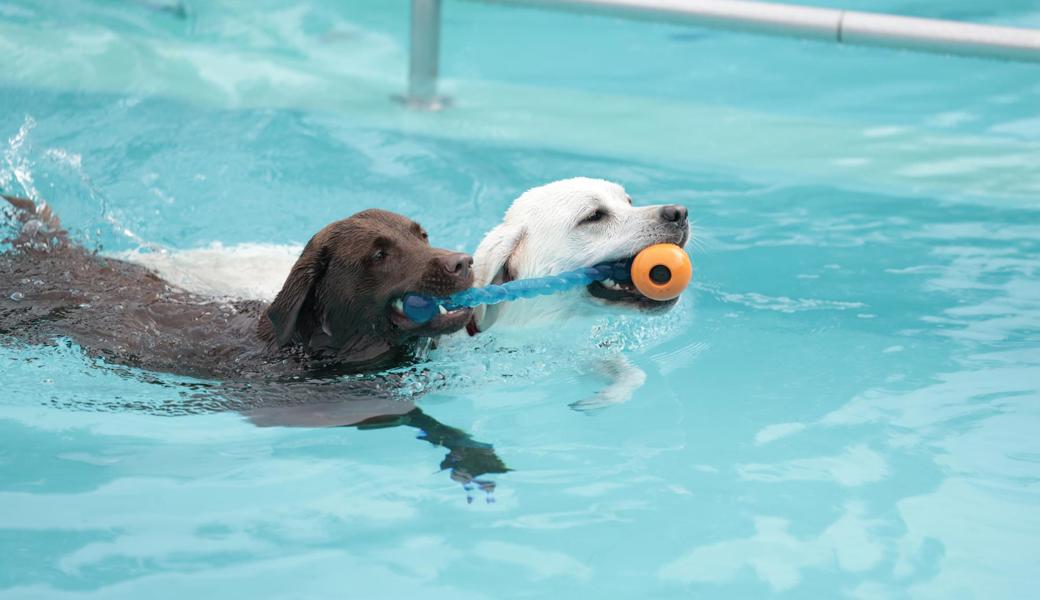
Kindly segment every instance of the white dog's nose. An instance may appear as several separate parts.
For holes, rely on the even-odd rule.
[[[661,207],[659,215],[665,222],[671,222],[681,226],[686,223],[688,213],[686,207],[679,205],[669,205]]]

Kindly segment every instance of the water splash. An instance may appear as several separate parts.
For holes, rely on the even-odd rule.
[[[21,190],[13,193],[25,196],[39,203],[40,199],[33,180],[32,165],[28,157],[31,147],[29,143],[29,134],[36,125],[36,121],[30,115],[26,115],[17,133],[8,139],[8,143],[3,155],[5,168],[0,168],[0,190],[7,190],[16,183]]]
[[[723,291],[716,286],[705,284],[699,284],[697,288],[708,293],[721,302],[727,304],[736,304],[754,310],[766,310],[784,313],[792,313],[808,311],[829,310],[841,311],[866,308],[866,304],[856,301],[843,301],[808,298],[792,298],[785,296],[769,296],[755,292],[739,293]]]
[[[18,131],[8,138],[0,163],[0,193],[24,197],[33,201],[40,211],[47,207],[48,201],[39,190],[41,183],[53,178],[52,187],[70,188],[67,193],[62,192],[61,201],[65,202],[72,198],[84,198],[89,208],[93,208],[96,216],[90,222],[73,224],[70,230],[77,242],[95,251],[102,251],[105,234],[114,233],[117,237],[131,240],[137,248],[163,252],[162,247],[147,240],[137,234],[112,213],[107,196],[92,179],[83,166],[82,155],[60,147],[43,148],[36,152],[33,145],[33,131],[38,124],[32,115],[26,115]],[[7,229],[13,222],[8,213],[0,224]],[[56,167],[56,173],[51,173],[49,167]],[[41,157],[33,161],[33,155]]]

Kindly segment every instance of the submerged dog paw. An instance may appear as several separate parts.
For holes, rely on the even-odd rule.
[[[622,404],[629,401],[633,395],[646,381],[646,373],[627,360],[624,355],[618,354],[597,363],[596,369],[608,378],[608,384],[591,397],[573,402],[569,406],[575,410],[588,413],[602,409],[613,405]]]
[[[592,396],[587,398],[570,403],[569,407],[577,411],[590,414],[614,405],[622,404],[629,401],[631,398],[632,391],[622,394],[613,393],[611,390],[601,390]]]

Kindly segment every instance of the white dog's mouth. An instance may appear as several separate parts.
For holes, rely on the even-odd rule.
[[[609,279],[589,284],[586,288],[590,296],[606,304],[622,306],[647,311],[665,311],[669,309],[677,302],[679,298],[663,301],[653,300],[641,294],[635,287],[630,278],[624,281]],[[689,227],[683,226],[660,239],[657,243],[671,243],[683,248],[689,238]],[[629,266],[634,257],[630,256],[625,260]]]
[[[664,301],[654,300],[643,295],[636,287],[627,273],[631,266],[631,258],[624,262],[625,278],[610,279],[594,282],[586,286],[589,295],[603,303],[611,305],[615,305],[647,311],[665,311],[677,302],[677,298]]]
[[[640,293],[631,281],[625,282],[617,282],[609,279],[601,282],[593,282],[586,287],[589,294],[598,300],[608,304],[648,311],[663,311],[669,309],[677,302],[677,298],[664,301],[658,301],[648,298]]]

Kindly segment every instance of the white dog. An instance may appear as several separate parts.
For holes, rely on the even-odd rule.
[[[691,236],[685,207],[674,205],[635,206],[621,185],[600,179],[576,178],[558,181],[528,190],[514,201],[500,224],[487,233],[474,255],[475,286],[549,275],[613,260],[630,258],[644,248],[655,243],[673,243],[683,247]],[[177,252],[131,253],[123,257],[156,269],[164,278],[191,291],[211,295],[265,299],[279,289],[298,254],[298,249],[259,245],[225,248],[218,245],[209,248]],[[579,315],[588,315],[593,306],[607,306],[652,311],[668,310],[676,301],[655,302],[637,293],[630,285],[607,281],[566,292],[478,308],[468,330],[473,334],[494,327],[499,330],[550,322]],[[623,402],[645,381],[645,374],[619,354],[598,366],[611,381],[597,396],[571,405],[578,409],[590,409]]]
[[[613,260],[631,258],[645,247],[658,243],[670,243],[684,246],[690,236],[686,207],[673,205],[635,206],[620,185],[600,179],[572,178],[530,189],[514,201],[501,223],[485,236],[474,255],[475,287],[513,280],[552,275]],[[564,293],[478,308],[473,323],[477,331],[485,331],[493,325],[525,325],[544,320],[556,320],[588,312],[590,303],[657,311],[669,309],[676,300],[660,302],[643,297],[630,285],[607,281]]]
[[[600,179],[572,178],[530,189],[514,201],[501,223],[485,236],[474,255],[475,287],[513,280],[546,276],[614,260],[630,258],[649,245],[668,242],[684,247],[690,236],[686,207],[674,205],[635,206],[621,185]],[[589,314],[590,304],[663,312],[673,306],[676,300],[660,302],[643,297],[630,285],[608,280],[566,292],[478,308],[468,330],[471,335],[492,327],[505,328]],[[573,409],[586,411],[626,402],[645,381],[646,375],[619,353],[597,366],[610,383],[593,396],[571,404]]]

